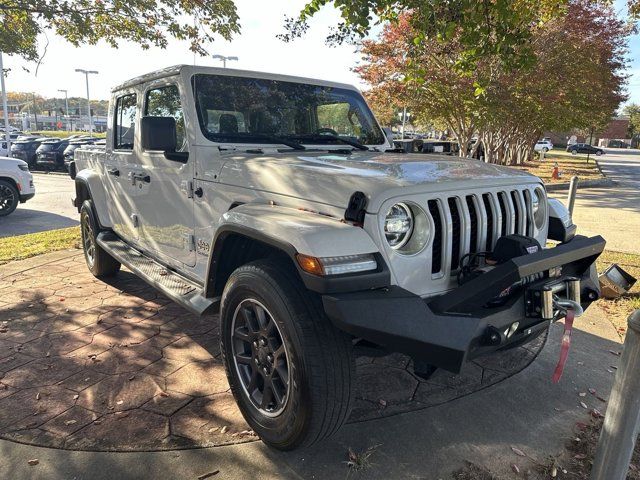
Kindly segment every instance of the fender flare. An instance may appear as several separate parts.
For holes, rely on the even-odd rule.
[[[111,228],[111,224],[110,217],[106,208],[107,202],[106,193],[104,189],[104,185],[99,175],[95,172],[91,170],[86,169],[77,173],[75,180],[74,178],[75,185],[76,197],[73,201],[73,204],[77,209],[79,213],[83,203],[86,199],[92,199],[94,206],[94,213],[101,228]]]
[[[205,296],[214,296],[216,291],[221,292],[220,279],[226,282],[226,278],[219,278],[220,266],[225,243],[235,235],[247,238],[260,243],[284,255],[290,259],[303,283],[308,289],[322,294],[364,290],[390,286],[390,272],[371,237],[362,228],[343,223],[333,218],[292,208],[266,205],[252,205],[244,204],[226,212],[221,219],[210,249],[205,285]],[[307,273],[300,268],[296,259],[297,253],[320,257],[365,254],[374,254],[379,268],[375,271],[323,277]]]

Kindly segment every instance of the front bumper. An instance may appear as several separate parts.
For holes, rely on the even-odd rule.
[[[365,291],[326,295],[322,297],[326,314],[338,328],[350,334],[382,346],[388,350],[406,354],[417,360],[457,373],[466,362],[476,357],[516,343],[526,343],[560,317],[557,312],[551,317],[543,302],[544,292],[550,290],[559,291],[558,285],[579,285],[573,295],[585,309],[599,297],[599,288],[595,271],[595,259],[604,251],[605,241],[599,236],[589,238],[577,236],[572,241],[536,253],[515,258],[497,266],[492,270],[439,297],[424,299],[397,286]],[[508,335],[503,334],[514,326],[515,321],[518,325]]]

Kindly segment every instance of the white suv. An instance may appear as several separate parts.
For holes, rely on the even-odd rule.
[[[35,194],[35,190],[33,181],[33,177],[29,170],[27,163],[21,160],[7,157],[0,157],[0,217],[6,216],[12,213],[16,208],[19,203],[23,203],[32,198]]]
[[[534,150],[537,151],[547,152],[552,149],[553,149],[553,144],[548,140],[541,140],[535,143]]]

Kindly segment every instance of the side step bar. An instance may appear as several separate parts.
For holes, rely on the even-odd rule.
[[[200,315],[216,312],[219,306],[220,298],[207,298],[203,296],[203,287],[156,262],[118,238],[113,232],[101,232],[97,238],[97,243],[112,256],[143,280],[160,291],[168,297],[194,314]]]

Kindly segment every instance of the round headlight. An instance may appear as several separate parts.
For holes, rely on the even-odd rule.
[[[532,198],[532,207],[535,225],[539,229],[543,227],[545,222],[546,210],[546,198],[544,193],[541,188],[537,188],[533,191]]]
[[[397,203],[391,207],[386,216],[384,226],[384,230],[387,241],[393,249],[398,249],[405,245],[410,240],[414,225],[413,216],[409,207],[403,203]]]

